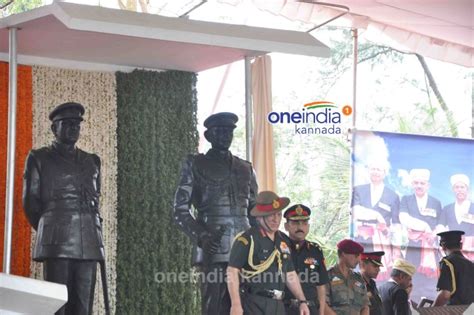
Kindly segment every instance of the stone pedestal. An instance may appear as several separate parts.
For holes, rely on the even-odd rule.
[[[42,314],[40,315],[53,314],[67,302],[67,288],[65,285],[18,276],[0,273],[0,313],[9,315],[16,314]]]

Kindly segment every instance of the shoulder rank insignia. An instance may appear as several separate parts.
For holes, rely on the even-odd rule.
[[[287,244],[285,243],[287,242],[281,241],[280,245],[280,249],[282,253],[286,254],[290,254],[290,250]]]

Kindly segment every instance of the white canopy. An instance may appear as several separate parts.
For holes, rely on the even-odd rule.
[[[326,0],[322,2],[348,6],[351,12],[343,16],[330,24],[357,28],[365,31],[365,36],[372,41],[405,51],[418,53],[424,56],[469,67],[474,67],[474,1],[470,0],[340,0],[334,1]],[[270,1],[262,0],[251,0],[258,8],[294,20],[310,23],[319,24],[341,13],[340,9],[327,7],[315,0],[274,0]],[[217,0],[238,6],[244,0]]]
[[[278,52],[323,57],[328,57],[330,53],[329,48],[307,33],[301,32],[206,22],[112,9],[100,7],[59,2],[23,13],[0,19],[0,58],[7,60],[8,46],[8,27],[18,27],[18,62],[26,64],[45,64],[62,66],[73,61],[93,64],[104,64],[116,66],[128,66],[133,68],[170,69],[196,72],[236,61],[248,56],[255,56],[270,52]]]

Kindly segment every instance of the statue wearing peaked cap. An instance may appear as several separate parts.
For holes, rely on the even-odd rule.
[[[51,145],[30,151],[25,164],[23,187],[23,204],[26,215],[31,225],[37,232],[36,242],[33,253],[34,260],[43,262],[45,280],[65,284],[68,290],[68,302],[55,314],[92,314],[93,299],[96,276],[97,262],[104,260],[104,247],[102,239],[102,220],[99,215],[100,174],[100,160],[97,155],[84,152],[75,146],[80,134],[80,124],[83,119],[84,107],[78,103],[70,102],[59,105],[50,113],[49,118],[52,122],[51,129],[56,138]]]
[[[255,174],[251,164],[231,154],[229,150],[238,118],[234,113],[223,112],[211,115],[204,121],[204,125],[207,129],[204,134],[207,140],[212,144],[212,148],[205,154],[190,155],[184,160],[174,202],[174,219],[179,228],[190,238],[195,245],[193,253],[193,264],[201,267],[205,275],[211,272],[216,272],[224,277],[229,259],[232,242],[237,234],[250,228],[249,213],[256,203],[257,185]],[[202,308],[202,314],[228,314],[230,309],[230,299],[225,281],[217,281],[217,283],[205,282],[201,286]],[[196,211],[196,215],[192,215],[193,207]]]

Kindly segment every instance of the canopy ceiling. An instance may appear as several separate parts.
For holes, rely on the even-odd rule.
[[[329,48],[307,33],[301,32],[206,22],[112,9],[100,7],[59,2],[23,13],[0,19],[0,51],[4,60],[8,50],[8,28],[13,26],[20,28],[18,32],[18,45],[19,63],[41,63],[46,59],[60,66],[69,61],[125,66],[136,68],[170,69],[196,72],[236,61],[248,56],[255,56],[270,52],[279,52],[324,57],[329,57]]]
[[[427,57],[471,67],[474,63],[474,0],[325,0],[321,1],[313,0],[209,0],[189,15],[194,19],[216,20],[216,16],[225,15],[226,20],[232,19],[238,24],[279,27],[302,30],[309,30],[314,25],[318,25],[340,14],[344,10],[316,3],[321,2],[344,5],[350,9],[349,13],[333,21],[328,25],[358,28],[361,35],[374,42],[408,52],[415,52]],[[149,12],[165,15],[177,16],[183,14],[202,0],[147,0]],[[293,23],[291,27],[285,20],[305,23]],[[105,3],[110,0],[101,0],[101,5]],[[228,11],[225,6],[234,8]],[[274,16],[273,21],[267,16]],[[83,0],[67,0],[71,1],[85,1]]]
[[[330,25],[339,25],[359,28],[366,31],[367,38],[405,51],[414,52],[433,58],[470,67],[474,66],[474,1],[470,0],[341,0],[324,0],[330,3],[344,5],[350,8],[350,13],[334,21]],[[318,24],[340,13],[340,9],[327,7],[322,5],[306,3],[312,1],[284,0],[253,0],[254,4],[263,10],[295,20]],[[223,2],[238,5],[242,0],[217,0]]]

